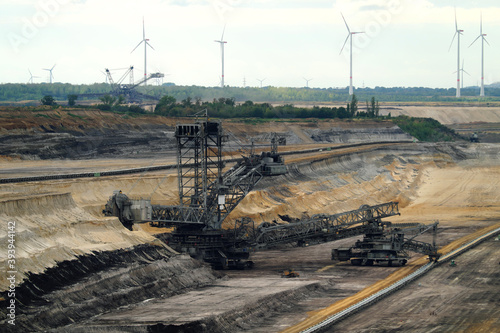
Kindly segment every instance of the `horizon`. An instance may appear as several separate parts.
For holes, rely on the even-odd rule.
[[[456,89],[456,38],[449,50],[455,30],[454,4],[456,5],[458,28],[463,30],[461,52],[465,64],[464,89],[480,86],[480,40],[469,46],[479,34],[479,18],[482,11],[483,31],[489,44],[485,44],[485,86],[500,81],[500,64],[494,60],[500,57],[498,41],[500,6],[495,1],[451,1],[407,0],[311,1],[297,0],[285,3],[276,0],[262,1],[230,0],[152,0],[145,5],[135,0],[99,2],[95,0],[5,0],[4,10],[1,14],[4,37],[0,43],[4,54],[0,70],[2,83],[28,83],[32,72],[34,83],[49,82],[48,69],[55,65],[53,72],[54,82],[77,84],[105,83],[104,68],[127,68],[134,64],[134,82],[143,78],[144,53],[141,46],[131,52],[142,38],[142,21],[144,16],[146,38],[154,49],[148,49],[148,73],[161,72],[165,74],[164,82],[172,82],[179,86],[215,87],[219,85],[221,68],[220,46],[213,41],[220,39],[225,24],[225,83],[231,87],[242,87],[245,80],[248,87],[259,87],[264,77],[263,86],[303,88],[308,84],[311,89],[347,89],[349,82],[349,42],[339,54],[348,32],[340,14],[342,13],[352,31],[366,31],[353,37],[353,84],[355,88],[395,87],[442,89]],[[124,70],[112,72],[116,82]]]
[[[341,87],[309,87],[303,86],[303,87],[263,85],[262,88],[257,86],[233,86],[227,85],[223,88],[240,89],[264,89],[273,88],[300,89],[323,90],[344,90],[348,93],[349,86]],[[446,90],[453,90],[457,87],[436,87],[414,86],[392,86],[358,87],[354,86],[354,89],[359,90],[369,89],[374,90],[381,88],[388,89],[430,89],[435,90],[439,89]],[[78,83],[64,82],[54,81],[53,83],[45,82],[36,82],[32,83],[20,82],[2,82],[0,85],[16,84],[27,85],[53,85],[57,84],[64,85],[68,84],[77,86],[78,85],[111,85],[106,82]],[[178,87],[194,87],[212,89],[223,89],[219,86],[211,86],[195,85],[191,84],[187,85],[180,85],[173,82],[165,82],[161,85],[151,84],[147,87],[161,87],[165,88]],[[498,82],[494,82],[490,84],[485,84],[485,89],[496,89],[500,88],[500,81]],[[465,86],[461,88],[462,90],[480,89],[480,86]],[[466,95],[461,97],[467,97]],[[493,88],[492,85],[495,85]],[[499,85],[499,87],[495,86]]]

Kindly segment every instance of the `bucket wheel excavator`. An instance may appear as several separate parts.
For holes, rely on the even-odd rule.
[[[410,232],[423,232],[430,227],[420,224],[402,224],[394,225],[389,222],[382,222],[383,218],[399,215],[398,204],[393,202],[372,206],[363,206],[357,210],[333,215],[323,214],[315,215],[308,219],[285,224],[263,223],[256,227],[252,219],[244,218],[236,221],[233,229],[223,229],[221,224],[263,177],[283,174],[287,172],[283,159],[278,152],[278,145],[286,144],[285,138],[273,133],[271,143],[271,151],[257,155],[252,152],[238,160],[232,167],[224,172],[223,146],[226,136],[219,121],[211,121],[206,114],[205,119],[185,124],[176,124],[179,205],[153,205],[150,200],[134,200],[119,191],[114,192],[103,211],[105,215],[118,217],[124,226],[132,230],[132,224],[148,222],[157,228],[175,228],[172,232],[162,234],[168,244],[177,251],[189,253],[192,257],[203,260],[220,269],[233,268],[243,269],[253,266],[250,255],[253,251],[275,247],[284,244],[294,244],[298,245],[322,243],[355,236],[365,235],[362,245],[347,249],[334,250],[333,260],[350,260],[354,264],[367,264],[384,261],[403,263],[407,258],[407,250],[425,253],[434,259],[438,257],[435,245],[418,242],[404,235]],[[383,254],[387,256],[390,260],[382,259]]]

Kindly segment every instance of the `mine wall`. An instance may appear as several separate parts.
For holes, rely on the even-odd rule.
[[[243,306],[236,307],[232,310],[219,315],[214,315],[198,320],[194,320],[188,323],[175,325],[175,324],[152,323],[139,325],[132,323],[115,322],[109,321],[103,322],[97,317],[84,324],[73,325],[65,327],[66,332],[76,333],[93,332],[158,332],[181,333],[232,333],[238,331],[250,331],[254,328],[264,324],[268,320],[280,313],[286,312],[293,308],[297,310],[297,303],[301,300],[310,297],[318,296],[327,291],[328,287],[321,283],[316,282],[297,288],[276,293],[253,302],[248,302]]]
[[[172,154],[175,150],[175,141],[173,127],[157,124],[143,124],[139,125],[125,124],[108,125],[99,129],[81,126],[74,129],[67,128],[64,124],[55,123],[40,125],[36,128],[25,130],[16,129],[0,132],[0,150],[4,156],[19,157],[23,159],[74,159],[115,158],[121,156],[144,158],[154,158],[161,154]],[[312,128],[274,124],[272,129],[252,132],[251,126],[238,124],[228,123],[226,127],[228,131],[235,134],[229,137],[229,145],[236,147],[242,142],[249,144],[253,140],[260,145],[268,145],[271,137],[271,132],[277,131],[284,135],[289,144],[320,143],[357,143],[379,141],[393,141],[412,140],[412,137],[390,122],[381,122],[369,124],[343,123],[324,128],[323,124],[314,124]]]
[[[412,136],[404,132],[397,126],[393,124],[393,126],[374,128],[349,128],[333,127],[327,130],[321,129],[303,130],[316,142],[341,143],[375,142],[373,141],[396,141],[411,140]]]
[[[115,157],[120,155],[137,156],[141,153],[141,157],[148,156],[152,157],[154,152],[162,151],[175,148],[175,142],[172,129],[157,125],[144,125],[140,127],[136,127],[121,125],[114,128],[85,129],[80,132],[67,130],[63,127],[54,129],[46,128],[42,125],[39,130],[29,133],[16,133],[2,136],[0,147],[2,155],[20,157],[24,159],[56,159],[60,158],[81,159]],[[144,151],[150,153],[145,155]]]
[[[411,200],[420,183],[421,174],[426,167],[442,167],[471,158],[476,158],[477,152],[467,144],[433,144],[412,143],[395,146],[376,148],[360,151],[350,151],[343,154],[327,155],[316,158],[313,162],[309,160],[299,161],[289,164],[287,174],[275,177],[263,179],[229,216],[224,225],[230,227],[235,219],[247,216],[258,222],[277,220],[281,224],[290,219],[306,217],[321,213],[333,214],[357,209],[364,204],[373,205],[381,202],[398,201],[401,207],[405,207]]]
[[[222,276],[205,265],[185,255],[177,254],[153,237],[140,230],[131,232],[122,227],[117,218],[98,218],[80,207],[82,200],[77,204],[70,193],[42,193],[24,197],[19,196],[0,201],[0,222],[15,220],[18,224],[17,234],[19,245],[20,284],[16,286],[16,297],[19,306],[16,318],[16,331],[40,331],[53,329],[63,331],[86,331],[80,325],[94,317],[121,307],[131,306],[152,298],[164,298],[211,284]],[[263,180],[230,216],[229,223],[240,216],[251,216],[257,223],[263,220],[269,221],[280,215],[297,218],[323,212],[334,213],[356,209],[362,204],[375,204],[385,200],[399,200],[402,206],[408,203],[419,184],[419,174],[428,166],[444,166],[471,159],[498,158],[494,149],[489,150],[487,145],[478,148],[472,144],[409,144],[383,149],[376,148],[337,156],[326,156],[315,161],[299,161],[289,165],[290,174]],[[232,313],[182,327],[153,326],[129,329],[154,331],[193,332],[229,332],[234,325],[244,328],[246,324],[264,315],[266,309],[286,309],[287,299],[296,295],[292,293],[260,302],[247,311],[236,309]],[[7,281],[1,281],[1,314],[5,318]],[[6,235],[0,233],[0,241],[6,243]],[[85,191],[84,184],[78,184],[78,190]],[[102,326],[94,331],[107,331]],[[115,332],[124,329],[117,326]],[[2,265],[6,258],[0,258]],[[94,187],[96,183],[87,185]]]
[[[5,320],[0,323],[3,327],[12,328],[12,332],[27,332],[57,329],[68,331],[64,326],[84,321],[94,316],[125,306],[129,306],[149,299],[168,297],[210,284],[221,276],[218,272],[214,271],[207,265],[184,254],[176,254],[166,247],[145,244],[126,249],[97,252],[80,256],[76,259],[63,261],[39,274],[28,274],[28,278],[16,288],[16,326],[7,325]],[[2,318],[6,318],[7,292],[0,293],[2,299],[0,303]]]

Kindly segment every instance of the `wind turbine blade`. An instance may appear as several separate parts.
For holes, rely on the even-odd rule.
[[[31,77],[32,75],[32,74],[29,68],[28,70],[30,74]]]
[[[225,32],[226,25],[225,23],[223,30],[221,38],[221,41],[223,41],[224,34]]]
[[[450,51],[451,47],[453,44],[455,37],[456,36],[458,32],[454,32],[456,33],[454,35],[451,43],[448,51]]]
[[[490,46],[489,42],[488,42],[484,36],[483,35],[483,40]]]
[[[457,17],[456,12],[456,6],[455,9],[455,23],[456,31],[458,31]]]
[[[348,31],[350,34],[350,30],[346,21],[341,11],[341,15],[344,21]]]
[[[469,47],[473,45],[475,42],[476,41],[481,37],[483,36],[479,35],[469,46]]]
[[[52,71],[56,65],[57,64],[54,64],[51,69]]]
[[[468,72],[462,69],[462,71],[469,75],[470,76],[471,76]]]
[[[482,11],[480,14],[480,35],[482,35]]]
[[[145,36],[145,28],[144,15],[143,17],[143,40],[146,39]]]
[[[349,38],[350,36],[351,38],[351,34],[348,34],[348,35],[345,41],[341,50],[339,54],[342,54],[342,52]]]
[[[146,40],[142,40],[131,52],[131,54],[134,50],[135,52],[135,48],[136,49]]]
[[[149,44],[150,43],[146,41],[146,44],[154,50],[155,50],[154,47],[153,47]]]

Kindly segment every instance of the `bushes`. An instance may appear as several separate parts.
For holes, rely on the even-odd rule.
[[[291,104],[287,104],[275,107],[268,103],[255,103],[251,101],[247,101],[240,105],[236,105],[234,98],[226,98],[222,97],[209,102],[202,103],[200,99],[196,99],[196,103],[191,103],[191,99],[187,98],[180,103],[177,103],[175,98],[171,96],[163,96],[160,100],[155,109],[155,113],[160,115],[177,117],[188,116],[192,115],[206,108],[210,116],[220,118],[263,118],[270,119],[317,118],[325,119],[342,118],[347,118],[349,115],[344,107],[337,108],[335,107],[328,107],[298,108]]]
[[[124,96],[120,95],[118,98],[107,94],[100,98],[102,104],[97,104],[97,108],[102,111],[111,111],[121,113],[130,113],[143,114],[147,112],[144,109],[137,105],[132,105],[134,104],[128,106],[123,104],[125,100]]]
[[[416,138],[420,141],[432,142],[447,141],[453,141],[456,139],[461,139],[461,137],[452,130],[438,122],[437,120],[430,118],[417,118],[405,116],[399,116],[391,119],[395,124],[399,126],[402,130]]]

